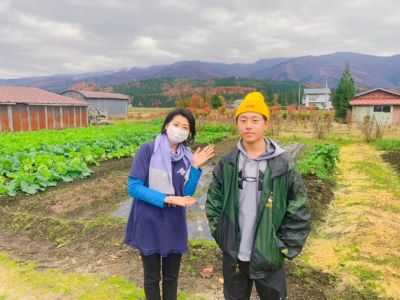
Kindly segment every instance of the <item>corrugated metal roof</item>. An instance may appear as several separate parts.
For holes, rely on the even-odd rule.
[[[374,99],[372,98],[368,99],[365,98],[361,99],[350,100],[350,105],[356,106],[365,105],[400,105],[400,98],[398,99],[391,98],[385,99],[386,98]]]
[[[304,89],[304,94],[329,94],[331,93],[330,89],[322,88],[324,89]]]
[[[17,103],[32,104],[42,104],[55,105],[84,106],[88,106],[87,102],[49,92],[35,87],[28,87],[6,86],[0,86],[0,104],[6,104],[8,103],[13,104]]]
[[[93,91],[82,91],[74,90],[77,92],[81,93],[85,98],[92,99],[111,99],[126,100],[130,100],[130,97],[126,95],[118,93],[101,92]]]
[[[354,106],[367,105],[400,105],[400,93],[394,91],[388,90],[381,88],[376,88],[371,90],[360,93],[354,96],[354,97],[349,103]],[[384,93],[378,93],[382,91]]]
[[[398,91],[394,91],[381,88],[376,88],[371,90],[365,91],[355,95],[354,98],[356,98],[363,95],[374,92],[378,91],[382,91],[385,92],[398,96],[400,96],[400,93]]]

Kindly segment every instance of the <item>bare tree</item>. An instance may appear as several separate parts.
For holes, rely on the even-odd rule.
[[[390,124],[388,124],[384,122],[378,123],[375,117],[376,116],[372,116],[368,115],[364,117],[363,122],[359,122],[358,124],[362,134],[364,141],[368,143],[382,138],[390,128]]]
[[[324,139],[326,138],[326,134],[331,130],[334,117],[334,116],[333,112],[327,112],[311,111],[310,114],[310,119],[313,129],[313,133],[315,138],[320,139]]]

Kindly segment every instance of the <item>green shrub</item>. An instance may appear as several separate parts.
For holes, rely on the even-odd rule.
[[[300,171],[303,175],[314,175],[321,179],[328,179],[334,175],[336,167],[336,163],[339,159],[339,149],[337,145],[333,144],[321,144],[315,146],[311,151],[310,155],[306,158],[298,162],[298,164]]]

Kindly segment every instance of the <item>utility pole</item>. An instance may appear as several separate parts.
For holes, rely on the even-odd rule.
[[[300,108],[301,104],[301,98],[300,100],[301,90],[300,92],[301,86],[301,82],[299,82],[298,97],[298,108]]]
[[[325,93],[325,100],[324,107],[327,108],[328,108],[329,95],[328,92],[327,78],[326,78]]]

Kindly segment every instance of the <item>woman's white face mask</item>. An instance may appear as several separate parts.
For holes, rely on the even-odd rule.
[[[189,131],[172,125],[169,125],[166,131],[166,133],[170,142],[174,144],[178,144],[183,142],[187,139],[189,135]]]

